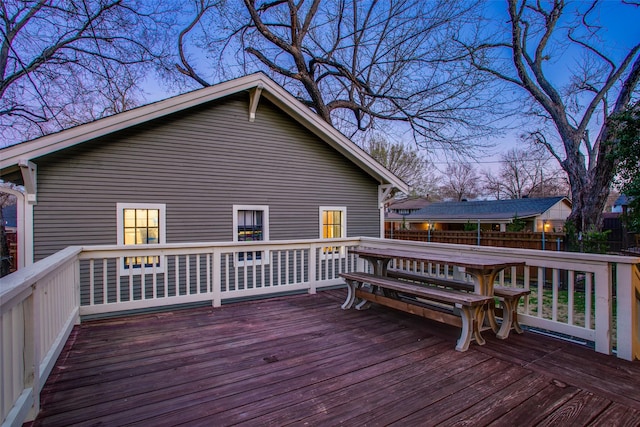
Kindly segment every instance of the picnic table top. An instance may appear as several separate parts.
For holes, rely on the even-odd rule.
[[[350,249],[350,252],[362,257],[385,259],[399,258],[413,261],[428,262],[442,264],[448,264],[478,270],[493,270],[516,266],[524,266],[525,262],[507,259],[497,260],[485,257],[465,254],[455,254],[457,255],[428,252],[403,250],[387,248],[363,248],[359,247]]]

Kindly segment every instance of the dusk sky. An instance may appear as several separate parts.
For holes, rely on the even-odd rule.
[[[597,23],[603,28],[599,34],[602,38],[602,46],[606,46],[606,52],[614,61],[619,62],[622,56],[633,46],[640,42],[640,7],[627,5],[622,5],[619,1],[610,0],[600,2],[598,12],[591,15],[592,23]],[[522,146],[518,130],[515,129],[504,134],[495,136],[489,139],[496,146],[487,153],[479,156],[477,167],[483,169],[495,169],[499,164],[500,154],[513,147]],[[548,76],[561,84],[566,83],[571,71],[578,66],[581,57],[576,48],[560,52],[556,51],[547,63]],[[508,23],[508,15],[506,11],[506,1],[487,1],[485,7],[487,16],[495,18],[492,22],[501,23],[506,27]],[[176,94],[166,89],[164,84],[154,80],[149,81],[146,87],[148,94],[147,101],[153,101],[163,99]],[[569,4],[568,9],[584,8],[589,2],[575,2]],[[444,156],[441,160],[435,159],[438,168],[446,163]],[[195,90],[198,85],[191,85]],[[513,91],[519,91],[514,86]]]

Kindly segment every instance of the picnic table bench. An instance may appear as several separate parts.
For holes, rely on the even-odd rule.
[[[506,339],[512,328],[517,334],[522,334],[523,330],[519,324],[517,314],[517,309],[520,299],[530,294],[530,290],[520,288],[501,286],[493,286],[494,296],[501,301],[502,309],[502,324],[498,326],[495,316],[496,307],[490,307],[487,311],[487,318],[491,328],[499,339]],[[429,285],[433,285],[470,292],[474,292],[474,285],[471,283],[453,279],[449,279],[424,275],[399,270],[387,269],[387,277],[405,280],[413,283]]]
[[[462,331],[456,345],[456,350],[466,352],[473,338],[480,346],[484,344],[479,324],[484,317],[485,308],[492,302],[492,297],[451,289],[445,289],[433,286],[428,286],[411,283],[405,280],[359,272],[339,274],[348,285],[348,296],[342,307],[347,309],[352,307],[357,298],[386,306],[434,320],[461,327]],[[442,307],[430,306],[428,302],[432,302],[447,305],[452,308],[451,312],[444,311]],[[389,296],[379,294],[375,292],[375,288],[381,288],[392,292]],[[363,288],[366,283],[374,287],[369,291]]]

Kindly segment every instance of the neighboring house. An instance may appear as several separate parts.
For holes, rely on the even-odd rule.
[[[392,201],[388,204],[387,211],[389,213],[393,213],[401,215],[408,215],[413,213],[427,206],[432,203],[428,198],[424,197],[412,197]]]
[[[565,197],[550,197],[548,198],[529,198],[505,200],[454,202],[445,202],[433,203],[409,215],[401,215],[394,213],[386,214],[387,229],[400,230],[404,229],[415,230],[463,230],[467,223],[474,225],[479,222],[482,230],[506,231],[507,224],[511,223],[516,217],[526,222],[526,229],[532,231],[562,231],[564,223],[571,211],[571,202]]]
[[[618,196],[613,204],[611,212],[616,213],[621,213],[625,212],[631,201],[626,195],[622,194]]]
[[[393,188],[408,193],[407,185],[264,74],[257,73],[155,103],[0,150],[0,179],[24,186],[19,217],[25,226],[26,256],[39,260],[69,245],[174,243],[255,240],[272,240],[364,236],[379,237],[383,232],[384,206]]]

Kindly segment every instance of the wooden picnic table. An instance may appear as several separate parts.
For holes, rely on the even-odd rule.
[[[495,312],[495,305],[490,302],[488,310],[477,310],[477,322],[480,328],[486,319],[498,338],[503,339],[507,338],[511,329],[515,329],[516,333],[523,333],[517,320],[517,309],[519,298],[529,294],[528,290],[514,288],[498,287],[498,292],[494,292],[494,283],[498,274],[506,268],[524,266],[524,262],[509,260],[493,260],[479,256],[460,254],[455,255],[431,253],[395,249],[369,248],[350,248],[350,252],[368,261],[373,266],[373,275],[386,278],[390,276],[407,278],[411,281],[419,283],[441,285],[449,288],[461,290],[473,285],[473,293],[485,297],[496,297],[502,301],[503,309],[502,324],[498,325]],[[474,279],[473,284],[458,280],[442,279],[427,275],[413,274],[404,274],[400,271],[389,271],[389,263],[393,259],[462,267],[465,273],[471,275]],[[356,289],[353,285],[349,290],[343,309],[350,307],[355,303],[356,295]],[[382,294],[391,299],[397,299],[398,295],[394,291],[382,288]],[[369,301],[363,300],[355,306],[358,310],[368,307]],[[479,330],[473,333],[479,338]]]
[[[436,264],[444,264],[464,267],[465,273],[470,274],[474,279],[474,292],[480,295],[493,296],[493,288],[496,276],[505,268],[517,266],[525,266],[524,262],[507,260],[497,261],[477,256],[469,255],[449,255],[393,249],[369,248],[353,248],[349,251],[370,262],[373,267],[374,274],[381,276],[387,276],[388,265],[392,259],[402,259],[410,261],[424,262]]]

